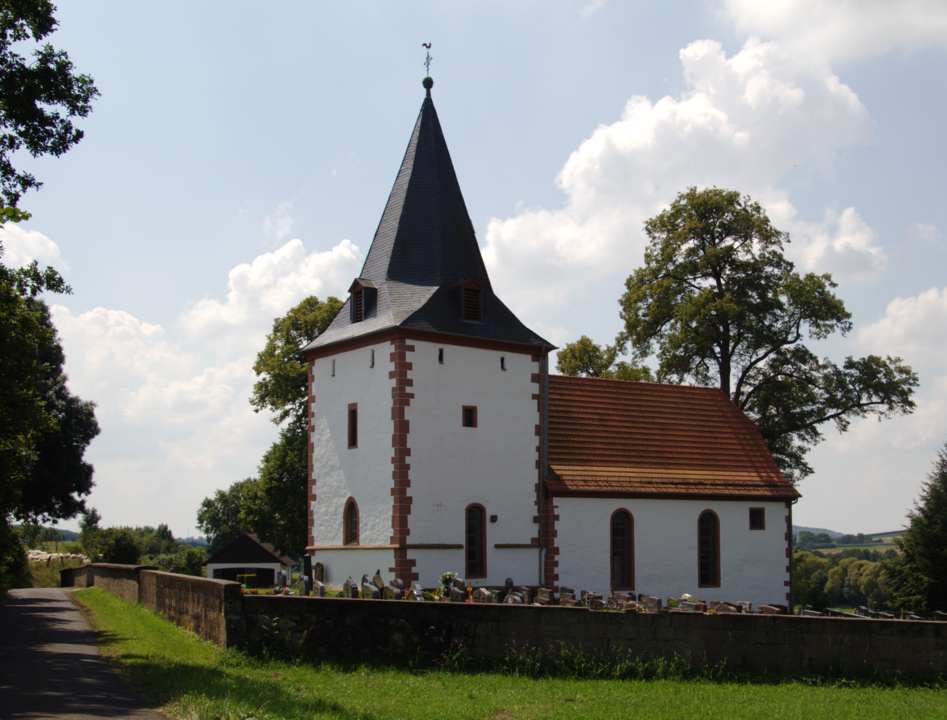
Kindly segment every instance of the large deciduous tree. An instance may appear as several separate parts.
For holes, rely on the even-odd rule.
[[[259,379],[255,385],[250,402],[258,412],[265,409],[274,412],[273,422],[283,426],[279,439],[267,452],[259,468],[259,478],[245,489],[243,517],[260,539],[271,543],[283,553],[298,554],[305,548],[307,532],[307,441],[308,389],[307,366],[298,351],[326,329],[343,305],[336,297],[329,297],[324,303],[312,295],[302,301],[284,316],[275,320],[265,346],[257,356],[254,369]]]
[[[851,330],[851,316],[833,292],[836,286],[830,275],[798,274],[782,250],[789,237],[774,227],[759,204],[733,190],[691,188],[679,195],[669,208],[644,224],[649,239],[644,265],[629,277],[620,303],[625,329],[618,341],[629,344],[634,359],[643,360],[656,352],[659,381],[716,385],[756,423],[782,471],[795,483],[812,472],[803,455],[823,438],[819,427],[831,420],[842,433],[853,419],[871,414],[884,418],[913,411],[912,394],[918,382],[915,373],[898,358],[871,355],[859,359],[848,357],[839,365],[817,355],[804,343]]]
[[[243,518],[245,488],[254,481],[250,478],[233,483],[227,490],[218,490],[212,497],[206,498],[201,503],[197,517],[197,526],[207,539],[209,544],[208,551],[209,556],[215,554],[242,533],[250,531],[250,527]]]
[[[6,0],[0,4],[0,189],[8,205],[15,206],[24,191],[42,186],[31,173],[15,170],[10,156],[23,149],[34,157],[45,155],[61,156],[82,139],[84,133],[74,126],[71,118],[87,116],[91,110],[91,102],[99,93],[91,76],[76,73],[66,52],[54,49],[48,42],[33,48],[31,62],[13,50],[14,43],[40,44],[54,31],[58,23],[54,17],[55,6],[47,0]]]
[[[624,350],[620,344],[602,347],[583,334],[579,340],[568,344],[557,353],[557,371],[563,375],[604,378],[631,381],[653,381],[653,374],[649,367],[626,361],[617,361],[617,357]]]
[[[900,557],[892,563],[891,572],[893,591],[892,603],[897,607],[909,610],[947,612],[947,444],[939,452],[927,480],[923,485],[919,500],[915,502],[915,510],[908,515],[909,525],[902,536],[895,541],[901,553]]]
[[[310,296],[289,311],[286,315],[275,320],[265,346],[258,354],[253,367],[258,379],[254,386],[250,401],[256,412],[267,410],[274,412],[273,422],[279,425],[287,422],[305,428],[306,422],[308,394],[307,389],[307,367],[299,352],[301,348],[313,340],[326,329],[342,306],[342,301],[330,296],[324,303],[314,296]]]

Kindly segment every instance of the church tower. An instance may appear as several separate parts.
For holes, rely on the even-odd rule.
[[[304,348],[309,377],[309,554],[324,565],[326,583],[332,587],[380,568],[383,575],[434,587],[443,572],[455,572],[478,585],[501,585],[508,576],[520,583],[540,584],[543,564],[539,497],[543,416],[542,400],[551,344],[523,325],[495,294],[481,256],[431,96],[432,79],[424,78],[425,97],[399,171],[359,277],[353,280],[345,305],[326,331]]]

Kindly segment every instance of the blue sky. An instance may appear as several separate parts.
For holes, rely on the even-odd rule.
[[[607,343],[620,328],[617,303],[625,279],[641,262],[645,241],[641,225],[690,185],[735,188],[762,202],[776,225],[793,236],[787,252],[801,271],[832,272],[856,325],[850,336],[820,343],[817,351],[840,362],[846,355],[899,354],[921,374],[917,413],[904,419],[856,421],[844,437],[826,427],[827,440],[809,456],[816,473],[802,483],[794,521],[849,532],[877,532],[900,528],[936,453],[947,439],[947,247],[944,196],[947,5],[937,1],[605,2],[311,3],[62,3],[53,40],[102,90],[80,145],[61,158],[20,159],[46,186],[20,203],[35,215],[28,224],[2,231],[7,263],[37,259],[60,268],[76,293],[52,300],[74,393],[97,402],[102,434],[89,449],[98,484],[90,499],[109,524],[169,524],[177,535],[193,533],[200,499],[253,473],[277,429],[248,405],[253,361],[272,322],[308,294],[341,296],[361,267],[423,98],[423,42],[432,42],[433,96],[495,289],[525,323],[561,346],[583,334]]]

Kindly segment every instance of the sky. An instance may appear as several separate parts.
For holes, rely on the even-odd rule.
[[[495,291],[526,324],[561,347],[583,335],[608,344],[622,327],[617,306],[627,277],[643,262],[644,223],[690,186],[735,189],[761,202],[776,227],[791,234],[786,253],[800,272],[831,273],[854,321],[852,332],[813,345],[822,357],[898,355],[918,372],[917,410],[906,418],[855,420],[845,435],[825,426],[825,441],[807,456],[815,472],[798,486],[804,497],[793,508],[794,523],[846,532],[882,532],[902,528],[947,432],[947,206],[944,202],[947,6],[942,0],[714,0],[639,2],[610,0],[317,3],[179,2],[133,3],[88,1],[60,5],[58,31],[50,38],[100,90],[81,143],[61,158],[15,158],[45,184],[19,203],[34,218],[1,231],[7,265],[39,261],[61,270],[74,294],[48,297],[63,346],[72,393],[95,402],[102,433],[87,450],[97,482],[88,502],[102,513],[104,526],[168,524],[177,536],[194,535],[199,502],[235,481],[252,476],[279,429],[250,406],[254,359],[274,321],[308,295],[342,297],[361,268],[424,97],[424,43],[431,43],[433,97]]]

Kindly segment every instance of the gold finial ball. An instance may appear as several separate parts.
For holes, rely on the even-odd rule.
[[[433,86],[433,80],[432,78],[428,76],[423,79],[422,83],[424,88],[428,90],[430,90]]]

